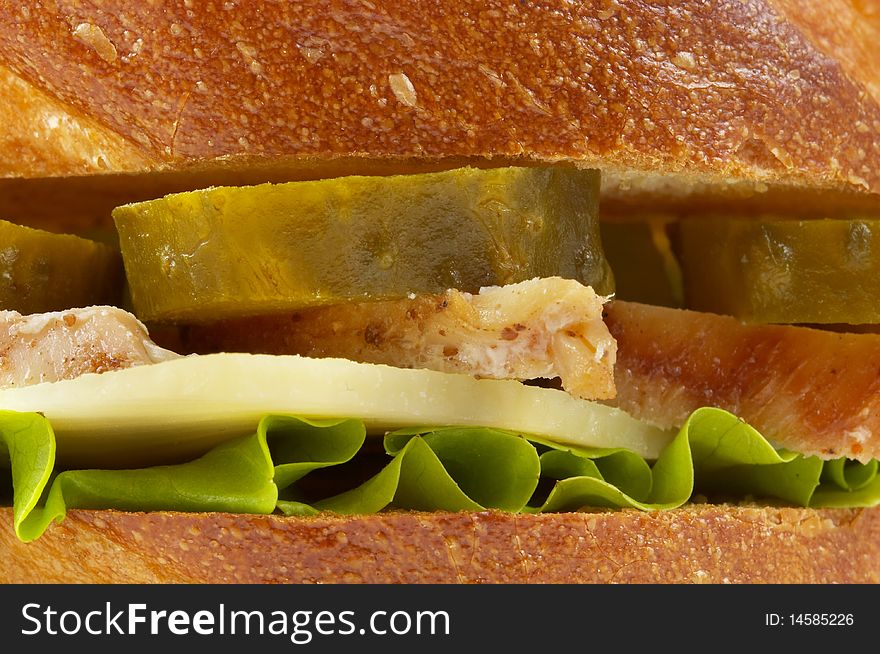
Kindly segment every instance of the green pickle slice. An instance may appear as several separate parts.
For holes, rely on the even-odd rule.
[[[601,234],[603,250],[615,274],[615,299],[669,307],[681,307],[683,303],[681,273],[666,232],[664,222],[652,220],[601,223]]]
[[[354,177],[242,187],[211,188],[117,208],[113,213],[136,314],[148,321],[203,322],[232,317],[273,313],[338,302],[395,299],[414,293],[437,293],[453,288],[476,293],[481,286],[498,285],[554,275],[577,279],[604,295],[613,292],[613,276],[602,252],[598,221],[599,172],[570,169],[509,167],[492,169],[465,168],[437,173],[375,177]]]
[[[27,314],[104,304],[118,304],[121,298],[123,285],[123,271],[119,253],[109,246],[72,235],[50,233],[0,220],[0,308]]]
[[[680,225],[680,253],[687,307],[699,310],[729,314],[748,322],[763,323],[867,324],[880,322],[880,220],[742,220],[722,218],[696,218],[683,220]]]

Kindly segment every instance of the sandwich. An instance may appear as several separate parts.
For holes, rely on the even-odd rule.
[[[880,78],[870,49],[880,34],[880,14],[857,3],[770,2],[604,3],[322,3],[181,2],[144,5],[135,16],[123,2],[0,4],[0,217],[4,218],[0,372],[0,470],[10,497],[0,512],[0,578],[10,582],[875,582],[880,580],[880,337],[875,307],[880,169]]]

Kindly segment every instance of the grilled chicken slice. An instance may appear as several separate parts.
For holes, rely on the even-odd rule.
[[[0,311],[0,387],[20,386],[73,378],[89,372],[99,373],[117,369],[158,362],[178,357],[174,353],[159,347],[151,341],[143,324],[130,314],[120,309],[106,306],[97,306],[64,311],[23,316],[15,311]]]
[[[442,295],[420,296],[402,300],[356,303],[314,308],[287,315],[230,320],[207,326],[192,326],[184,333],[184,347],[200,353],[228,351],[346,358],[362,362],[472,374],[479,377],[524,379],[559,378],[566,391],[586,399],[606,399],[614,396],[613,370],[616,346],[601,318],[604,299],[576,281],[547,277],[501,287],[484,288],[477,296],[452,290]]]
[[[615,375],[618,393],[616,404],[636,417],[663,427],[680,426],[691,411],[703,406],[716,406],[732,412],[750,423],[778,446],[825,459],[845,456],[865,462],[880,457],[880,334],[846,334],[792,326],[766,325],[745,325],[730,317],[616,301],[606,307],[606,321],[618,344],[618,360]]]

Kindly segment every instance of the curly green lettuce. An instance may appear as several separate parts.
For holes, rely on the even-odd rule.
[[[127,470],[55,470],[55,438],[50,422],[39,414],[0,411],[0,436],[8,449],[15,533],[22,541],[33,541],[54,521],[62,521],[68,509],[78,508],[135,511],[166,510],[305,515],[326,511],[348,514],[374,513],[387,508],[458,511],[491,509],[527,513],[570,511],[586,507],[633,508],[647,511],[677,508],[697,493],[767,497],[802,506],[857,507],[880,504],[880,481],[877,460],[866,464],[843,460],[827,461],[776,450],[760,433],[733,415],[717,408],[695,410],[656,461],[650,462],[625,449],[583,449],[498,429],[453,427],[398,430],[384,436],[385,464],[364,482],[329,497],[303,499],[302,481],[317,470],[345,465],[364,453],[367,437],[364,423],[356,419],[316,420],[280,415],[264,416],[253,435],[225,442],[192,462]]]

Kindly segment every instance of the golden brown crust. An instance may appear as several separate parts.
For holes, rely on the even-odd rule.
[[[34,87],[4,67],[0,66],[0,125],[6,127],[0,129],[0,177],[31,177],[71,175],[112,170],[139,169],[153,164],[149,158],[119,135],[90,118],[73,114],[68,106]]]
[[[35,543],[23,544],[13,537],[11,509],[0,510],[0,578],[10,582],[159,582],[492,583],[828,583],[832,582],[873,583],[880,581],[880,509],[823,510],[712,505],[692,505],[679,510],[654,513],[630,511],[552,514],[532,516],[495,513],[393,513],[361,517],[321,516],[313,518],[173,513],[128,514],[105,511],[73,511]]]
[[[772,5],[790,21],[825,55],[838,61],[850,78],[861,80],[868,91],[876,100],[880,99],[880,60],[876,53],[876,45],[880,40],[880,5],[874,0],[847,0],[831,3],[826,0],[772,0]]]
[[[523,3],[510,0],[467,0],[450,11],[446,4],[341,2],[328,9],[322,0],[287,3],[232,3],[220,1],[144,4],[135,12],[121,1],[0,3],[0,62],[68,109],[71,115],[104,125],[138,152],[129,160],[114,162],[114,171],[185,167],[221,157],[308,160],[353,157],[383,159],[480,157],[573,162],[584,166],[696,173],[880,190],[880,108],[875,94],[876,68],[863,62],[871,30],[848,31],[843,21],[820,27],[809,18],[795,19],[797,3],[779,0],[717,1],[660,6],[636,1]],[[5,163],[6,174],[33,174]],[[58,170],[68,170],[72,163],[61,158]],[[15,160],[19,153],[13,148],[2,155]],[[823,3],[826,16],[838,10]]]

